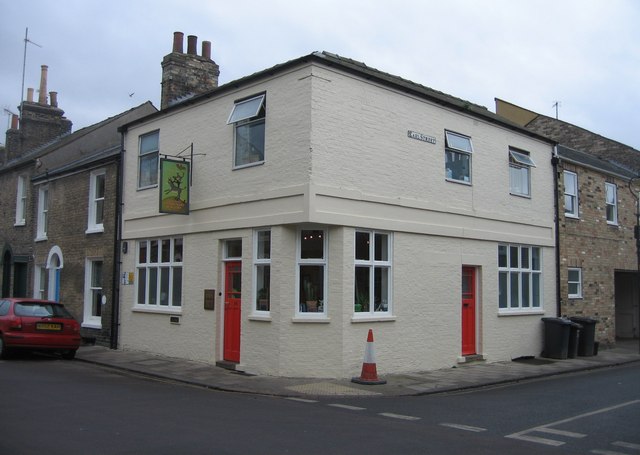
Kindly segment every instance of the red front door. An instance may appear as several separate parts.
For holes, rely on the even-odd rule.
[[[476,354],[476,319],[475,315],[476,311],[476,270],[472,267],[463,267],[462,270],[462,355],[472,355]]]
[[[240,359],[240,341],[241,319],[241,261],[225,262],[225,283],[224,306],[224,331],[223,354],[223,359],[227,361],[239,363]]]

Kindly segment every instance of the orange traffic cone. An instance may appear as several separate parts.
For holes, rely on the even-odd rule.
[[[361,377],[352,377],[352,382],[360,384],[371,385],[386,384],[387,380],[380,380],[377,375],[374,347],[374,342],[372,329],[369,329],[363,364],[362,366]]]

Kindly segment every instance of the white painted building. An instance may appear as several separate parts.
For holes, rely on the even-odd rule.
[[[123,240],[120,299],[120,347],[221,364],[260,374],[305,377],[352,377],[360,372],[368,329],[373,329],[379,375],[450,367],[471,358],[499,361],[540,354],[543,347],[542,317],[556,313],[556,268],[552,155],[553,143],[505,121],[481,107],[328,53],[314,53],[213,89],[124,127]],[[193,149],[189,215],[159,213],[158,155],[190,157]]]

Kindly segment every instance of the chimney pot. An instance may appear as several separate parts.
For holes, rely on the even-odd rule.
[[[191,55],[196,55],[197,53],[197,36],[193,35],[189,35],[188,38],[187,53]]]
[[[173,51],[171,52],[178,53],[183,53],[183,43],[184,33],[182,32],[178,31],[174,32],[173,46]]]
[[[47,92],[47,81],[48,65],[41,65],[41,76],[39,94],[38,103],[42,104],[46,104]]]
[[[34,90],[33,88],[28,88],[27,91],[27,101],[29,102],[33,102]]]
[[[211,58],[211,42],[209,41],[203,41],[202,44],[202,57],[207,59],[210,60]]]
[[[18,129],[19,125],[19,116],[15,114],[12,114],[11,121],[11,129]]]
[[[58,107],[57,96],[57,92],[53,91],[51,91],[50,93],[49,91],[50,99],[50,105],[57,108]]]

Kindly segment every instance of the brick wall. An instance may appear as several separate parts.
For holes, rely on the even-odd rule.
[[[60,299],[76,318],[79,322],[83,322],[85,278],[85,262],[87,258],[102,258],[103,262],[102,288],[108,303],[102,308],[102,329],[82,328],[82,336],[95,338],[97,343],[109,346],[110,339],[110,328],[113,303],[112,283],[113,275],[116,204],[115,199],[117,188],[117,165],[113,163],[103,166],[106,170],[104,217],[104,232],[87,234],[88,218],[88,198],[90,182],[90,170],[48,182],[49,192],[49,221],[46,241],[36,242],[34,253],[36,266],[45,264],[50,250],[55,246],[59,247],[62,253],[64,262],[60,279]],[[33,190],[37,195],[38,187]]]
[[[571,164],[561,163],[558,175],[560,186],[559,196],[560,218],[560,274],[561,310],[563,315],[594,317],[599,321],[596,326],[596,340],[606,344],[615,343],[615,271],[634,271],[636,267],[636,252],[633,231],[635,223],[635,200],[628,190],[626,181],[614,178],[587,168]],[[563,170],[575,172],[578,177],[579,219],[564,216],[563,210],[564,204]],[[618,225],[609,225],[606,219],[605,186],[607,182],[616,184],[618,203]],[[572,300],[568,296],[568,268],[576,267],[582,269],[582,298]]]

